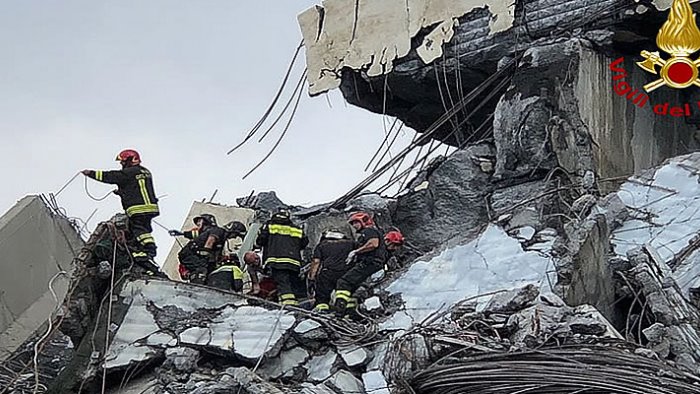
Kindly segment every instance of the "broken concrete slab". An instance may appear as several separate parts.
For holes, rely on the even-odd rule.
[[[308,372],[308,380],[312,382],[322,382],[331,376],[333,372],[332,370],[337,359],[337,355],[335,351],[331,350],[311,358],[305,367]]]
[[[271,311],[261,307],[244,305],[242,300],[228,293],[220,292],[214,289],[167,281],[148,281],[136,280],[126,283],[120,295],[124,300],[129,302],[128,310],[110,345],[106,365],[108,369],[116,368],[155,357],[173,338],[169,335],[156,335],[164,330],[177,334],[181,343],[207,347],[217,351],[231,352],[243,360],[253,362],[265,354],[275,354],[281,350],[283,336],[294,325],[296,318],[287,312]],[[193,297],[195,293],[200,297]],[[198,306],[196,300],[200,300]]]
[[[279,356],[266,361],[260,369],[260,374],[271,379],[278,379],[282,377],[291,377],[294,373],[294,369],[300,366],[308,360],[310,355],[309,355],[308,351],[301,347],[296,347],[291,349],[282,351]]]
[[[392,394],[389,390],[387,382],[382,372],[374,370],[376,371],[370,371],[362,375],[362,380],[364,384],[366,392],[374,394]]]
[[[497,294],[492,297],[483,309],[484,312],[489,313],[513,313],[528,307],[532,302],[536,300],[540,293],[538,286],[531,284],[524,287]]]
[[[364,301],[363,305],[366,310],[371,312],[372,311],[379,310],[383,308],[380,298],[376,296],[372,296]]]
[[[329,338],[328,334],[323,326],[318,322],[314,320],[310,319],[306,319],[301,321],[294,329],[293,331],[296,337],[300,339],[302,342],[319,341],[324,341]]]
[[[180,372],[193,372],[197,367],[197,363],[200,357],[200,352],[194,349],[185,347],[169,348],[165,352],[166,360],[163,365],[165,367],[171,367]]]
[[[338,351],[341,357],[348,367],[356,367],[365,364],[369,358],[369,354],[367,350],[363,347],[350,347],[348,348],[339,348]]]
[[[361,381],[348,371],[342,370],[337,372],[330,378],[323,383],[336,391],[336,393],[341,394],[349,393],[358,394],[365,394],[365,389],[362,381]]]

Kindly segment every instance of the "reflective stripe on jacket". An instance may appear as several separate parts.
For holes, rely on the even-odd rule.
[[[263,248],[263,259],[264,265],[271,264],[278,266],[286,266],[291,268],[298,269],[302,264],[301,250],[305,248],[308,244],[308,237],[304,234],[302,229],[290,222],[280,223],[276,223],[271,221],[263,226],[256,240],[256,245]]]
[[[116,193],[120,196],[123,209],[126,211],[127,216],[145,214],[158,215],[159,211],[158,202],[153,185],[152,175],[147,168],[137,165],[119,170],[105,171],[97,170],[87,176],[104,183],[117,185],[118,189]]]

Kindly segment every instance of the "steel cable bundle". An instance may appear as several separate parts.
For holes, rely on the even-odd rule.
[[[446,394],[466,393],[473,394],[498,393],[502,394],[549,393],[565,394],[569,393],[604,394],[685,394],[700,393],[700,378],[672,367],[664,363],[646,358],[625,350],[606,346],[574,345],[554,349],[492,354],[461,358],[448,365],[433,366],[417,374],[411,382],[411,386],[415,393]]]

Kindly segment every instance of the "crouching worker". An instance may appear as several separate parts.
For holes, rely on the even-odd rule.
[[[400,268],[401,266],[400,256],[399,256],[401,249],[404,244],[405,240],[403,234],[399,230],[395,229],[388,232],[384,235],[384,240],[387,252],[387,261],[385,267],[385,271],[394,271]]]
[[[357,300],[351,296],[365,280],[375,273],[383,269],[386,261],[386,251],[384,242],[370,215],[364,212],[359,212],[354,214],[349,218],[349,222],[358,234],[357,243],[358,247],[350,252],[346,260],[347,264],[355,264],[337,280],[335,306],[337,314],[344,315],[357,307]]]
[[[272,279],[276,282],[280,303],[284,305],[299,306],[294,290],[294,283],[299,280],[299,276],[302,263],[301,252],[308,244],[308,237],[304,234],[302,229],[293,223],[288,210],[281,210],[271,216],[270,220],[262,227],[255,242],[257,246],[262,248],[264,269],[269,267]]]
[[[313,292],[315,295],[315,306],[314,311],[325,313],[330,311],[330,306],[331,294],[335,288],[337,280],[345,274],[351,266],[345,263],[349,254],[354,248],[354,241],[348,238],[340,230],[332,229],[323,232],[319,243],[314,250],[311,265],[308,276],[309,289],[309,293]]]
[[[219,256],[226,240],[226,231],[217,225],[215,216],[209,214],[203,214],[192,219],[197,227],[192,230],[183,232],[171,229],[168,233],[172,236],[183,236],[191,241],[186,244],[181,250],[178,255],[180,263],[187,271],[186,275],[191,283],[201,284],[205,284],[207,279],[208,273],[214,269]]]
[[[207,285],[220,289],[228,291],[241,292],[243,289],[243,273],[240,267],[240,260],[236,254],[232,254],[222,257],[216,269],[210,273],[207,279]]]

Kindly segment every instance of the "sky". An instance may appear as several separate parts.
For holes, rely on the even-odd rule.
[[[0,0],[0,52],[4,61],[0,62],[0,153],[5,162],[4,187],[0,188],[0,213],[7,210],[24,195],[57,192],[81,169],[116,169],[115,155],[122,149],[133,148],[141,152],[143,164],[154,174],[156,192],[161,198],[159,223],[168,228],[180,228],[193,200],[208,199],[218,189],[214,202],[235,205],[235,198],[255,192],[274,190],[285,203],[306,206],[335,199],[366,177],[365,166],[384,137],[383,117],[346,104],[338,91],[312,98],[305,93],[291,128],[273,156],[246,180],[241,179],[269,150],[282,130],[275,130],[259,145],[256,139],[231,155],[225,153],[239,142],[267,108],[302,37],[296,19],[297,14],[317,2],[305,0],[205,1],[164,0],[76,1],[27,0],[19,1]],[[86,219],[96,211],[87,226],[89,230],[121,210],[118,197],[113,195],[98,203],[87,196],[81,174],[56,199],[71,217]],[[159,247],[159,263],[165,257],[173,240],[159,227],[154,233]],[[104,196],[113,188],[91,181],[87,189],[96,197]],[[399,148],[414,136],[408,129],[399,136]],[[303,56],[291,79],[298,78],[304,66]]]

